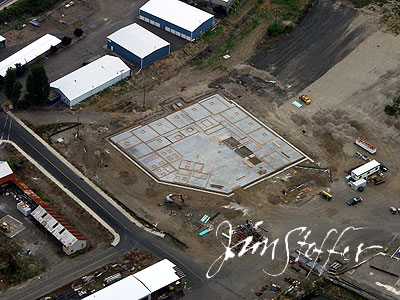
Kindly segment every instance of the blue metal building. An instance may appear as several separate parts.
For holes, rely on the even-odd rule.
[[[150,0],[139,9],[139,18],[144,21],[190,41],[194,40],[213,26],[214,19],[213,15],[177,0]]]
[[[124,58],[133,63],[141,69],[142,68],[169,54],[170,52],[170,44],[166,41],[149,31],[135,23],[120,29],[107,37],[107,47],[112,51]]]

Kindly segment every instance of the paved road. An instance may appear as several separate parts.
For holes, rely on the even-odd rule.
[[[65,165],[29,133],[5,113],[0,112],[0,137],[12,140],[17,144],[74,194],[93,210],[120,234],[121,240],[117,247],[108,246],[93,252],[91,256],[83,260],[77,259],[67,268],[61,270],[55,269],[50,272],[49,277],[41,281],[36,281],[27,284],[21,289],[11,289],[2,295],[1,299],[36,299],[51,290],[61,286],[113,260],[136,247],[146,249],[158,257],[167,258],[174,262],[185,273],[188,280],[189,287],[195,287],[202,283],[205,272],[204,268],[196,264],[182,251],[173,246],[166,240],[144,231],[132,223],[104,198]]]

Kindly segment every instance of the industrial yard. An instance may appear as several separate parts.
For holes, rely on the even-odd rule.
[[[271,251],[264,255],[249,254],[226,261],[218,275],[209,280],[201,273],[210,291],[201,286],[187,291],[185,299],[274,299],[285,296],[294,297],[305,291],[320,292],[329,280],[327,296],[335,300],[336,287],[345,286],[352,293],[336,294],[337,299],[359,299],[353,292],[367,299],[375,299],[380,296],[395,300],[400,292],[397,285],[400,242],[398,228],[400,205],[398,193],[400,178],[400,130],[398,118],[385,114],[385,106],[399,95],[400,39],[380,21],[380,10],[356,9],[351,4],[330,0],[316,2],[294,31],[275,39],[268,36],[267,25],[273,23],[277,1],[249,1],[237,7],[226,17],[199,13],[199,27],[179,25],[155,8],[140,10],[145,1],[135,1],[124,11],[123,1],[113,9],[101,0],[91,2],[93,14],[80,20],[86,37],[43,62],[53,89],[58,81],[61,101],[44,109],[12,111],[22,120],[131,216],[148,229],[163,234],[195,262],[207,268],[224,252],[227,241],[237,244],[251,237],[252,243],[279,240],[276,253],[285,253],[283,242],[287,233],[302,226],[310,230],[309,241],[320,245],[331,229],[338,230],[327,241],[321,256],[308,258],[294,250],[306,251],[295,243],[305,236],[293,234],[290,246],[290,263],[283,254],[271,260]],[[63,200],[54,200],[54,204],[97,251],[110,240],[106,229],[78,223],[84,210],[65,205]],[[121,29],[134,28],[158,45],[143,48],[127,43],[122,50],[118,48],[125,35],[114,35]],[[43,186],[33,178],[48,181],[31,170],[24,178],[35,189]],[[99,56],[116,56],[122,64],[109,69]],[[347,256],[337,253],[330,257],[325,250],[334,245],[341,250],[350,247]],[[364,251],[356,263],[354,257],[361,242],[365,247],[375,245],[381,247]],[[67,262],[54,248],[56,259],[47,265]],[[364,229],[351,231],[336,240],[341,231],[352,226]],[[279,17],[290,24],[292,16],[284,14],[280,5]],[[266,276],[264,272],[278,273],[288,263],[286,272],[279,276]],[[234,230],[231,240],[228,225],[217,227],[224,221],[229,221]],[[46,193],[62,198],[53,185]],[[81,74],[97,80],[79,80]],[[96,58],[84,67],[81,62],[91,58]],[[98,26],[100,21],[99,16],[109,25]],[[43,22],[43,28],[51,28],[48,20]],[[60,64],[60,60],[71,60],[71,64]],[[40,245],[29,245],[29,249],[40,249]],[[322,273],[325,280],[323,284],[317,280]],[[215,17],[213,28],[207,23]],[[298,1],[301,8],[307,1]],[[238,256],[238,247],[232,251]]]
[[[3,232],[20,248],[19,252],[24,254],[33,261],[37,260],[40,272],[32,270],[32,276],[38,275],[41,271],[45,271],[59,265],[67,264],[70,259],[67,255],[76,253],[68,253],[62,248],[63,244],[71,246],[71,240],[75,237],[66,235],[66,229],[76,235],[80,234],[62,217],[58,213],[64,216],[83,234],[89,237],[85,243],[85,250],[80,252],[88,252],[107,243],[109,239],[108,233],[93,219],[89,217],[82,222],[81,215],[85,212],[64,193],[38,170],[15,149],[10,145],[3,145],[0,154],[1,160],[8,160],[14,167],[16,176],[13,183],[1,179],[1,186],[2,200],[0,208],[0,223],[6,223],[10,230]],[[42,206],[38,209],[33,210],[26,199],[34,199]],[[41,217],[46,211],[57,218],[57,223],[49,219]],[[59,236],[45,227],[50,226],[58,231],[62,230],[64,234]],[[58,222],[64,226],[56,229]],[[25,192],[28,197],[21,196]],[[35,214],[41,215],[36,218]],[[9,282],[16,284],[13,280]],[[30,190],[27,184],[32,188]]]

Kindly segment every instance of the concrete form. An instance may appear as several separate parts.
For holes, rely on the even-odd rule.
[[[135,23],[120,29],[107,37],[107,47],[112,51],[130,61],[140,68],[144,67],[169,54],[170,52],[170,44],[166,41],[146,29]]]
[[[16,64],[24,65],[32,62],[40,56],[47,54],[52,46],[57,47],[61,42],[61,40],[51,34],[47,34],[33,42],[16,53],[10,56],[4,60],[0,62],[0,75],[4,77],[6,74],[7,69],[12,68],[16,68]]]
[[[306,156],[237,104],[218,95],[215,95],[146,125],[133,128],[111,137],[111,141],[137,165],[148,174],[162,183],[185,186],[229,195],[237,187],[245,187],[299,162]]]
[[[140,8],[139,13],[140,19],[155,26],[163,29],[171,33],[190,41],[195,39],[213,26],[214,19],[213,15],[177,0],[150,0]]]

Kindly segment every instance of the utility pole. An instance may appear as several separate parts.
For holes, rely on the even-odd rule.
[[[144,90],[143,98],[144,96],[143,101],[143,109],[145,109],[145,99],[146,93],[145,95],[146,91],[146,86],[145,84],[143,88]]]
[[[79,112],[77,115],[78,120],[77,131],[77,137],[79,140]]]

